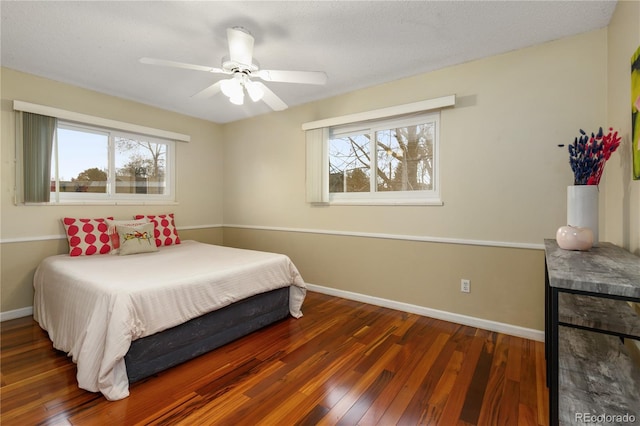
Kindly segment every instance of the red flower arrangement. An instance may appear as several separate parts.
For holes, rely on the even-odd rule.
[[[595,136],[592,132],[590,137],[580,128],[581,136],[575,138],[574,143],[569,145],[568,149],[570,157],[569,160],[574,176],[574,185],[598,185],[600,181],[604,168],[606,162],[619,146],[621,139],[618,135],[617,131],[614,132],[612,128],[609,128],[609,133],[605,135],[601,127]]]

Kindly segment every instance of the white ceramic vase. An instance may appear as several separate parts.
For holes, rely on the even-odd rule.
[[[566,250],[574,250],[585,251],[590,249],[593,245],[593,232],[588,228],[568,226],[562,226],[557,230],[556,239],[559,247]]]
[[[597,185],[573,185],[567,187],[567,225],[574,227],[589,228],[593,235],[593,246],[598,246],[598,225],[599,217],[598,213],[599,205],[599,193]]]

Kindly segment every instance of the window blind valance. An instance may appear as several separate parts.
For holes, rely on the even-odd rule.
[[[442,97],[436,98],[400,105],[358,113],[336,117],[305,123],[301,126],[304,131],[326,127],[332,127],[342,125],[386,118],[420,112],[439,109],[455,105],[456,98],[455,94]]]
[[[98,117],[74,112],[42,105],[34,104],[18,100],[14,100],[13,105],[13,110],[18,111],[27,112],[56,118],[76,122],[130,132],[149,136],[153,136],[183,142],[190,142],[190,136],[165,130],[157,129],[125,122]]]

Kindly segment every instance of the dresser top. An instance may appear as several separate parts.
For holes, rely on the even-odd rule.
[[[561,249],[554,239],[545,239],[545,256],[550,286],[565,289],[575,290],[600,294],[640,299],[640,258],[622,248],[610,243],[601,243],[587,251],[573,251]]]

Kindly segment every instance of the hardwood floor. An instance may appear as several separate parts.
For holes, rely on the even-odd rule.
[[[131,395],[124,400],[109,402],[100,395],[78,389],[75,379],[75,366],[65,354],[54,350],[46,334],[30,317],[3,322],[1,326],[1,424],[5,426],[46,424],[65,425],[123,425],[146,424],[223,425],[379,425],[545,425],[548,421],[548,396],[545,384],[544,343],[519,338],[310,292],[303,307],[304,318],[285,320],[217,350],[131,386]]]

